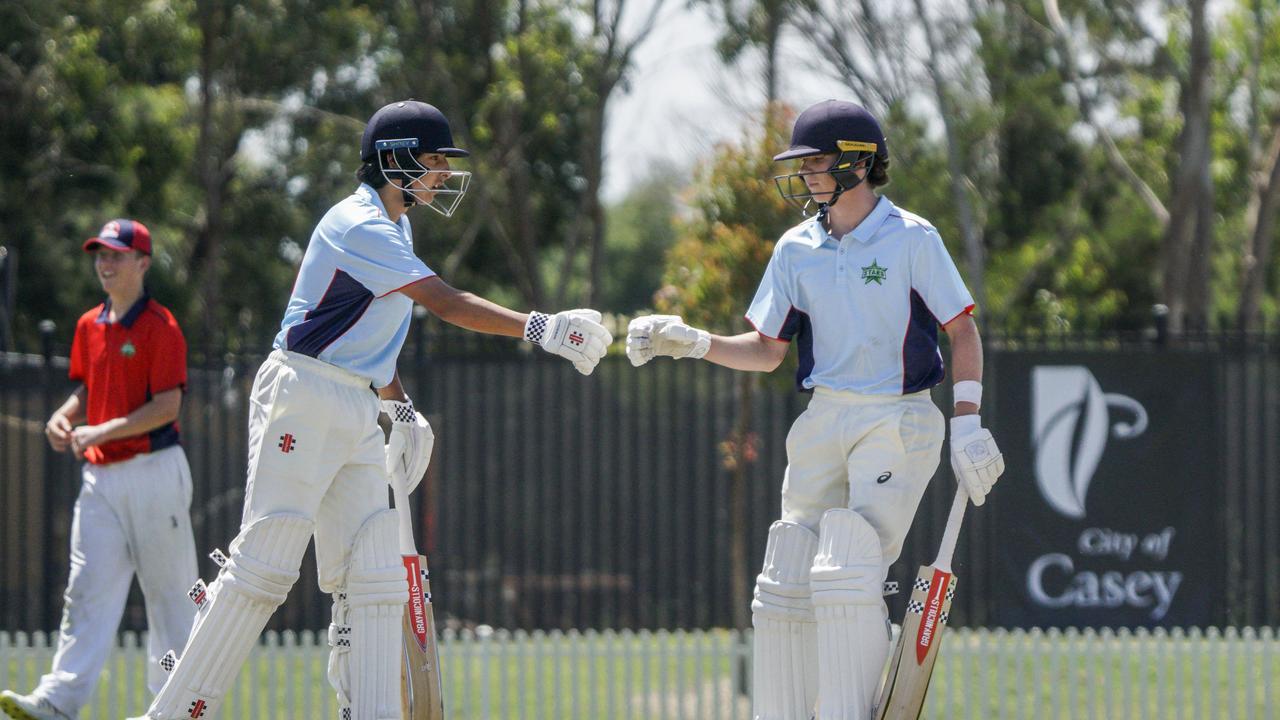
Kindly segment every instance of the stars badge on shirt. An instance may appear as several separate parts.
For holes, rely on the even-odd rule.
[[[877,260],[873,259],[873,263],[869,266],[865,266],[861,267],[861,277],[864,281],[864,286],[874,281],[879,285],[882,285],[887,273],[887,268],[878,265]]]

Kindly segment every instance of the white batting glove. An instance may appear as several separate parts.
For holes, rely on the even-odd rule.
[[[1004,460],[989,430],[981,427],[980,417],[975,414],[952,417],[950,422],[951,432],[951,464],[958,483],[962,484],[974,506],[983,505],[986,496],[1005,469]]]
[[[705,356],[710,347],[711,337],[707,331],[694,328],[684,323],[680,316],[670,315],[651,315],[634,318],[629,324],[626,348],[627,355],[633,366],[639,367],[657,356],[700,359]]]
[[[601,323],[602,315],[597,311],[589,309],[575,309],[550,315],[538,312],[531,312],[524,331],[524,339],[543,348],[547,351],[570,360],[581,374],[590,375],[613,341],[613,337]]]
[[[381,403],[382,410],[387,413],[391,421],[391,431],[386,448],[386,468],[393,481],[404,482],[408,494],[412,493],[426,473],[431,457],[434,444],[434,433],[423,415],[416,411],[411,401],[404,402],[383,399]]]

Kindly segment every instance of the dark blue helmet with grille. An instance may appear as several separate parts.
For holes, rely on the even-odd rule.
[[[876,163],[888,163],[888,151],[884,134],[877,120],[866,109],[852,102],[828,99],[804,110],[797,118],[792,131],[790,148],[774,156],[776,162],[834,153],[835,157],[829,167],[816,171],[798,172],[776,176],[774,180],[783,198],[806,211],[816,202],[818,213],[835,203],[842,193],[859,185]],[[825,202],[817,202],[805,183],[804,177],[827,172],[836,180],[836,190]],[[868,171],[860,176],[858,170]]]

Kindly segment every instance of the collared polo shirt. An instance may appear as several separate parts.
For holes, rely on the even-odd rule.
[[[397,359],[407,335],[413,302],[398,290],[436,274],[414,254],[412,230],[406,213],[397,223],[391,221],[377,192],[363,182],[353,194],[332,207],[315,227],[273,347],[313,357],[369,379],[377,387],[383,387],[393,380]]]
[[[157,394],[185,386],[187,380],[186,343],[181,329],[169,310],[145,294],[116,322],[109,322],[110,299],[87,312],[78,319],[71,352],[69,378],[84,383],[86,390],[86,416],[88,424],[95,425],[128,415],[151,400]],[[92,464],[114,463],[179,444],[179,427],[176,421],[140,435],[114,440],[87,449],[83,455]]]
[[[936,229],[924,219],[896,207],[882,196],[870,214],[852,231],[837,240],[814,218],[794,227],[779,239],[746,318],[760,333],[775,339],[798,342],[800,358],[796,384],[802,392],[818,387],[868,394],[896,395],[914,393],[937,385],[945,374],[937,340],[938,327],[973,309],[974,303]]]

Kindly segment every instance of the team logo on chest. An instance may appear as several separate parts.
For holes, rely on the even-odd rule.
[[[873,259],[873,263],[869,266],[863,266],[861,269],[861,277],[864,281],[864,286],[874,281],[877,285],[882,285],[887,273],[887,268],[878,265],[877,260]]]
[[[136,347],[131,340],[127,340],[120,348],[120,353],[123,357],[130,358],[134,356],[137,351]]]

